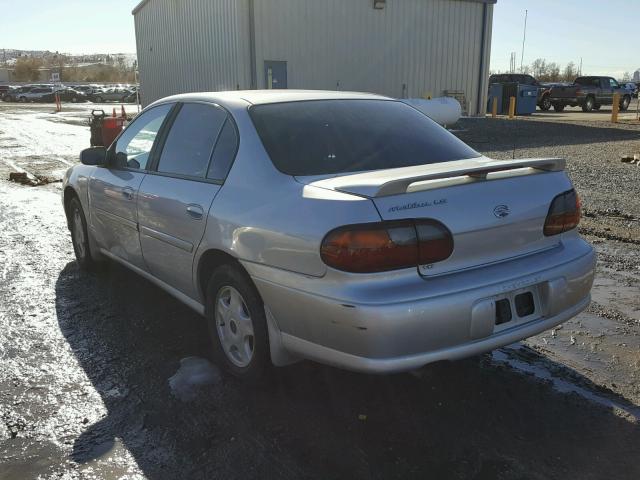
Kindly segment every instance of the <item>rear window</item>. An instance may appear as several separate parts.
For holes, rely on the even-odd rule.
[[[600,78],[598,77],[580,77],[576,79],[574,83],[579,85],[586,86],[600,87]]]
[[[478,157],[478,153],[419,111],[401,102],[382,100],[317,100],[259,105],[250,108],[250,115],[263,144],[276,168],[285,174],[298,176],[319,175],[376,170],[421,165]]]

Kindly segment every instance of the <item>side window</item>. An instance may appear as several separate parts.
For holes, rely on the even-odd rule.
[[[228,118],[225,124],[216,144],[207,176],[210,179],[224,181],[231,167],[238,148],[238,138],[236,130],[231,120]]]
[[[610,87],[611,88],[619,88],[619,83],[618,85],[617,81],[612,78],[609,79]]]
[[[173,104],[168,104],[155,107],[143,113],[138,117],[134,121],[117,140],[114,151],[115,161],[115,168],[121,168],[146,169],[152,147],[164,120],[173,106]]]
[[[210,159],[217,139],[226,119],[227,113],[222,109],[213,105],[197,104],[183,104],[174,122],[168,135],[160,157],[157,170],[161,172],[196,177],[205,178]]]

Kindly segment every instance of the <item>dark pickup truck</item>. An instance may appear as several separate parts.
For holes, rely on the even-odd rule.
[[[620,94],[620,110],[625,111],[631,102],[631,96],[628,90],[622,88],[614,78],[603,76],[584,76],[576,78],[573,84],[569,85],[558,85],[551,88],[549,100],[556,112],[562,112],[566,106],[580,106],[584,112],[588,112],[599,109],[603,105],[612,105],[614,94]]]
[[[514,74],[510,73],[508,74],[494,74],[489,77],[489,84],[498,83],[517,83],[535,86],[538,88],[537,97],[537,105],[541,110],[546,111],[550,109],[552,105],[549,100],[549,97],[551,84],[539,83],[533,76],[526,74]]]

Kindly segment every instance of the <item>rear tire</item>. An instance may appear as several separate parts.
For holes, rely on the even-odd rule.
[[[583,112],[590,112],[594,109],[595,105],[595,101],[593,97],[590,96],[585,99],[584,105],[583,103],[582,108]]]
[[[565,105],[559,104],[554,104],[553,107],[555,112],[559,112],[557,113],[564,111],[565,107]]]
[[[265,379],[265,375],[272,366],[270,358],[266,317],[263,302],[255,286],[247,274],[235,265],[225,264],[215,270],[207,286],[206,315],[216,360],[226,371],[234,376],[252,383]]]
[[[99,263],[94,260],[92,256],[90,242],[87,227],[86,219],[80,202],[78,198],[74,196],[70,201],[67,211],[68,218],[74,251],[78,265],[82,270],[89,271],[94,271],[98,270]]]

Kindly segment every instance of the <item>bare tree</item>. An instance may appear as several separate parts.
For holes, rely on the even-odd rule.
[[[569,62],[566,66],[561,77],[561,80],[568,82],[570,82],[574,81],[578,73],[578,72],[577,68],[574,62]]]
[[[547,65],[546,60],[542,58],[538,58],[532,63],[530,67],[531,73],[534,77],[540,79],[544,78],[547,74]]]

